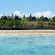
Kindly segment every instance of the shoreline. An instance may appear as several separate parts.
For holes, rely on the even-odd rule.
[[[0,30],[0,35],[55,35],[55,30]]]

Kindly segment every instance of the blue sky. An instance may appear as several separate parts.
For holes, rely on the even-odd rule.
[[[20,11],[21,13],[22,15],[22,13],[29,14],[31,13],[32,14],[39,12],[42,12],[49,11],[53,14],[55,14],[55,0],[0,0],[0,14],[7,14],[8,15],[15,11]]]

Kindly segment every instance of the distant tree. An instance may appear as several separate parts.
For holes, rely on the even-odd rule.
[[[40,21],[44,21],[44,16],[41,16],[40,19]]]
[[[12,12],[12,18],[14,18],[14,14]]]
[[[30,14],[29,18],[32,18],[32,15]]]
[[[28,16],[29,22],[32,18],[32,15],[30,14],[29,18]]]
[[[27,18],[25,17],[27,16],[23,15],[23,19]]]
[[[54,20],[55,23],[55,15],[52,19]]]

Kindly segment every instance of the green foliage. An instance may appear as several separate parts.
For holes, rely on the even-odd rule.
[[[55,15],[52,19],[55,21]]]
[[[54,19],[49,18],[50,23],[51,22],[54,22]]]
[[[27,16],[23,15],[23,19],[26,19],[26,17]]]
[[[51,24],[55,26],[55,22],[54,22]]]
[[[37,18],[37,21],[40,21],[40,18]]]
[[[49,18],[49,21],[47,22],[43,20],[48,19],[47,17],[41,16],[40,18],[34,17],[32,17],[31,13],[29,17],[25,17],[25,15],[23,16],[23,20],[22,18],[18,16],[13,16],[15,17],[11,16],[13,17],[9,16],[2,16],[0,19],[0,28],[3,27],[4,28],[5,27],[8,29],[12,29],[9,27],[20,29],[33,29],[37,27],[39,29],[49,29],[47,28],[51,29],[55,29],[55,15],[53,18]],[[8,26],[9,28],[7,28]],[[34,20],[36,21],[33,21]]]
[[[28,21],[28,19],[26,18],[24,19],[22,20],[24,21]]]
[[[31,21],[32,17],[31,13],[29,17],[27,17],[28,20]]]
[[[44,16],[41,16],[40,19],[40,21],[44,21]]]

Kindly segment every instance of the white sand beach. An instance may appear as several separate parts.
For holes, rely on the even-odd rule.
[[[55,35],[55,30],[0,30],[0,35]]]

